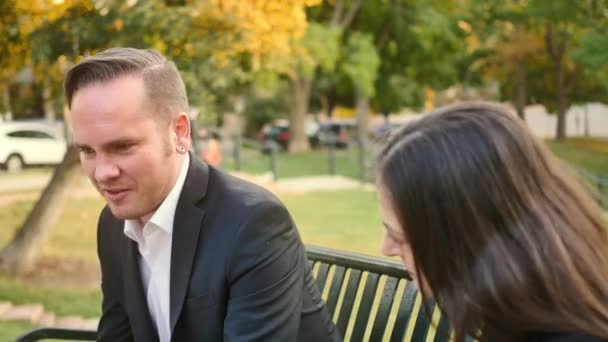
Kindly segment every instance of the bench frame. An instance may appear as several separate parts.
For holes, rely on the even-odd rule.
[[[410,276],[401,263],[393,260],[315,246],[307,246],[307,254],[309,262],[316,274],[315,278],[321,294],[328,286],[326,305],[329,315],[333,318],[340,335],[344,336],[350,325],[350,341],[362,341],[366,335],[368,324],[372,326],[368,336],[370,341],[382,341],[390,337],[389,341],[404,341],[411,319],[415,320],[410,340],[415,341],[425,341],[433,325],[424,309],[420,307],[416,316],[412,316],[414,305],[419,294]],[[17,342],[32,342],[47,339],[81,340],[90,341],[96,340],[96,330],[85,330],[50,328],[38,328],[30,331],[18,338]],[[433,341],[440,342],[449,340],[447,320],[442,318],[437,324],[438,328]],[[395,323],[388,331],[387,325],[392,308],[398,305]],[[400,281],[406,283],[401,298],[395,298]],[[377,293],[381,277],[386,279],[381,294]],[[356,315],[353,311],[357,297],[362,292]],[[429,302],[428,306],[432,311],[435,305]],[[375,305],[376,299],[379,295],[379,303]],[[340,298],[342,298],[341,305],[337,307]]]

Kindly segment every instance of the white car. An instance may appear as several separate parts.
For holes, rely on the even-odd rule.
[[[37,165],[54,165],[59,164],[62,160],[66,151],[67,145],[65,140],[55,127],[41,122],[24,122],[15,121],[11,122],[0,123],[0,164],[5,169],[11,172],[15,172],[21,170],[24,166]]]

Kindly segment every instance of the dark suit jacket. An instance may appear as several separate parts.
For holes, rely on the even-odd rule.
[[[321,299],[306,258],[304,247],[294,224],[286,209],[276,197],[261,188],[223,173],[202,163],[192,157],[183,189],[175,212],[170,273],[170,323],[173,341],[336,341],[340,339]],[[98,251],[102,274],[103,311],[98,330],[98,341],[158,341],[157,332],[150,317],[138,267],[138,249],[136,243],[123,234],[124,221],[115,219],[107,207],[101,213],[98,226]]]

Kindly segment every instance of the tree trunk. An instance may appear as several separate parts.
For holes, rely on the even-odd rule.
[[[584,133],[585,137],[588,137],[589,135],[589,124],[588,109],[588,105],[587,102],[584,106]]]
[[[12,108],[10,95],[9,84],[8,82],[3,85],[2,93],[3,105],[5,111],[5,115],[4,119],[8,121],[12,120]]]
[[[66,200],[69,187],[78,176],[79,155],[76,146],[69,145],[62,163],[56,167],[52,177],[39,199],[10,243],[0,251],[0,269],[12,273],[21,274],[32,270],[36,260],[49,236],[50,232],[57,222],[62,211]]]
[[[51,86],[49,80],[45,80],[43,86],[43,90],[44,112],[45,118],[49,121],[55,121],[56,117],[53,100],[52,97],[52,93]]]
[[[357,138],[363,143],[367,146],[368,119],[369,105],[369,101],[367,97],[357,88],[355,91],[356,101],[356,107],[357,129]]]
[[[554,68],[556,96],[557,117],[556,134],[555,139],[558,141],[563,141],[566,137],[566,121],[567,97],[564,73],[564,63],[563,58],[566,52],[566,38],[563,37],[564,33],[559,31],[553,24],[548,24],[547,27],[545,37],[545,41],[549,57],[553,63]]]
[[[330,111],[329,100],[327,95],[322,94],[320,97],[321,107],[321,113],[323,113],[327,116],[325,117],[330,117]]]
[[[310,150],[310,145],[306,133],[306,123],[308,108],[308,102],[310,93],[311,79],[301,78],[297,75],[294,79],[289,79],[290,94],[289,105],[290,109],[289,146],[289,153],[296,153],[305,152]]]
[[[370,167],[371,158],[369,158],[369,154],[368,123],[369,100],[357,86],[355,90],[357,129],[357,138],[359,150],[359,165],[361,173],[361,181],[368,181],[368,171]]]
[[[561,141],[565,140],[566,136],[566,97],[564,84],[563,80],[564,76],[562,58],[556,61],[556,86],[557,116],[556,139],[557,141]]]
[[[517,114],[521,119],[525,121],[525,110],[527,93],[526,72],[525,66],[521,63],[517,63],[516,76],[515,109],[516,107]]]

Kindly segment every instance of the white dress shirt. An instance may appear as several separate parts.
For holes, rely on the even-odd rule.
[[[143,227],[139,220],[125,220],[124,227],[124,235],[137,242],[140,255],[139,264],[144,291],[146,292],[147,302],[152,320],[156,327],[161,342],[169,342],[171,338],[170,315],[170,272],[172,237],[174,218],[177,205],[185,180],[189,164],[189,154],[185,154],[179,175],[174,186],[150,219]]]

